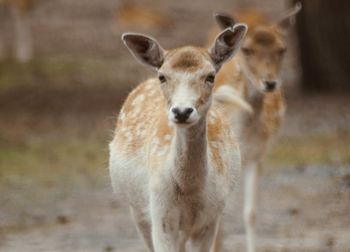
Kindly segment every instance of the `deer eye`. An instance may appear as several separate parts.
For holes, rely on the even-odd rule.
[[[165,76],[161,74],[161,75],[158,76],[159,80],[161,83],[165,83],[166,81],[166,80]]]
[[[244,55],[249,56],[253,54],[254,52],[254,50],[249,48],[242,48],[242,53],[243,51]]]
[[[278,50],[278,55],[282,56],[286,53],[287,49],[286,48],[282,48]]]
[[[215,79],[215,75],[213,74],[209,74],[206,78],[206,80],[205,81],[211,84],[214,83]]]

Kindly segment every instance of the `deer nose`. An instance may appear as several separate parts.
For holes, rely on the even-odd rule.
[[[189,107],[183,108],[175,107],[171,109],[172,113],[173,113],[175,118],[178,123],[185,123],[188,119],[194,110],[193,108]]]
[[[264,81],[265,90],[269,92],[274,91],[276,89],[277,83],[276,81]]]

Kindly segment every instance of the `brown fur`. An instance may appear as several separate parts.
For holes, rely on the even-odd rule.
[[[236,16],[239,21],[247,24],[249,28],[247,35],[242,45],[241,50],[236,57],[222,67],[216,78],[214,90],[219,90],[222,86],[227,85],[236,90],[239,96],[247,101],[254,110],[254,114],[249,114],[244,111],[237,110],[237,106],[230,104],[221,104],[232,117],[234,122],[240,121],[240,131],[243,168],[250,164],[256,164],[256,175],[258,180],[261,173],[262,164],[267,153],[271,142],[277,135],[284,117],[285,105],[283,93],[280,87],[272,92],[263,92],[261,84],[261,80],[272,81],[278,80],[280,72],[282,59],[286,46],[283,34],[277,25],[264,16],[263,14],[256,11],[249,11]],[[248,199],[246,194],[245,203],[245,218],[246,226],[254,228],[256,223],[255,206],[251,212],[247,211],[246,204],[251,204],[255,205],[255,195],[252,199]],[[213,251],[217,252],[221,251],[222,235],[220,231],[218,237],[214,244]],[[248,244],[247,251],[254,251],[254,242]],[[253,190],[257,194],[257,186]],[[212,39],[214,33],[211,33],[210,39]],[[211,31],[218,31],[216,28]]]
[[[185,70],[189,72],[193,72],[198,70],[198,69],[202,67],[202,65],[201,58],[197,56],[199,55],[194,54],[190,51],[185,51],[176,56],[176,59],[173,59],[173,63],[172,63],[171,67],[177,70]]]
[[[265,79],[277,79],[280,71],[281,63],[281,57],[277,54],[286,47],[281,32],[262,14],[256,11],[248,11],[237,15],[239,20],[248,24],[249,30],[241,48],[248,48],[254,52],[263,51],[263,53],[268,54],[269,59],[263,63],[260,59],[262,57],[254,57],[246,56],[241,52],[232,60],[223,67],[216,77],[215,87],[216,91],[220,86],[229,84],[245,99],[251,104],[255,112],[253,117],[257,120],[260,128],[259,132],[265,136],[263,141],[267,141],[277,133],[279,127],[283,117],[283,111],[285,107],[283,95],[280,89],[270,93],[261,93],[261,99],[257,104],[249,100],[248,93],[249,81],[242,68],[249,68],[251,74],[259,78],[263,75]],[[243,158],[249,154],[243,153]],[[249,127],[249,125],[243,125],[243,127]],[[258,90],[261,87],[255,86]],[[261,134],[252,132],[252,134]]]
[[[219,106],[212,106],[213,82],[217,69],[235,54],[247,30],[246,25],[237,25],[235,29],[227,29],[218,35],[213,46],[209,49],[188,46],[171,50],[164,50],[155,39],[145,35],[133,33],[123,33],[122,40],[134,57],[143,63],[158,70],[158,78],[151,78],[134,89],[126,100],[120,112],[114,138],[110,144],[110,173],[114,190],[130,206],[141,233],[150,251],[185,251],[186,243],[189,242],[194,251],[209,252],[226,201],[235,186],[235,180],[240,172],[241,162],[240,153],[231,122]],[[146,219],[149,225],[144,225],[141,219]]]
[[[126,154],[131,154],[143,146],[152,146],[150,143],[155,139],[157,143],[154,147],[160,149],[170,149],[171,139],[173,139],[175,132],[168,122],[166,109],[168,104],[167,90],[165,90],[165,94],[162,93],[158,79],[151,79],[141,84],[130,93],[123,106],[118,118],[117,125],[117,129],[115,133],[116,138],[125,140],[122,149]],[[219,174],[225,174],[225,168],[221,159],[219,152],[220,141],[224,140],[235,145],[236,141],[230,130],[229,122],[217,108],[212,107],[208,114],[208,140],[211,154],[214,158],[215,166]],[[167,52],[166,59],[170,67],[177,71],[194,71],[201,68],[204,54],[204,49],[193,47],[184,47],[173,50]],[[201,95],[201,99],[207,100],[210,93],[203,84],[197,87]],[[152,162],[160,162],[165,155],[157,157],[151,157]],[[170,82],[166,88],[172,88]],[[155,127],[149,127],[149,125],[155,125]],[[204,58],[210,57],[206,55]],[[138,102],[142,97],[142,101]],[[184,66],[179,65],[184,63]],[[143,104],[142,108],[139,106]]]

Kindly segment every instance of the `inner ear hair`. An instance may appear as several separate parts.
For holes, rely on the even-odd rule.
[[[225,29],[229,27],[233,27],[238,22],[234,17],[227,13],[223,12],[216,12],[215,14],[214,12],[214,17],[219,26],[223,29]]]
[[[289,10],[276,22],[277,26],[283,30],[287,30],[291,25],[294,25],[295,21],[295,17],[302,8],[302,4],[299,2],[297,2],[294,7]]]
[[[129,32],[122,35],[122,39],[124,43],[133,56],[140,62],[155,68],[160,68],[163,63],[164,59],[164,50],[159,44],[156,39],[146,35],[138,33],[131,33]]]
[[[227,28],[223,31],[217,36],[213,45],[210,50],[210,54],[213,61],[217,70],[218,71],[224,62],[230,59],[235,53],[239,49],[241,42],[245,36],[247,29],[247,25],[243,24],[238,24],[233,27]]]

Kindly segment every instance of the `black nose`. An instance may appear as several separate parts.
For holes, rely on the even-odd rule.
[[[276,83],[277,85],[276,81],[264,81],[265,89],[265,90],[271,92],[269,91],[274,91],[276,87]]]
[[[176,108],[172,108],[172,112],[173,112],[178,123],[185,123],[188,119],[193,111],[194,111],[193,108],[185,108],[181,110],[179,108],[175,107]]]

